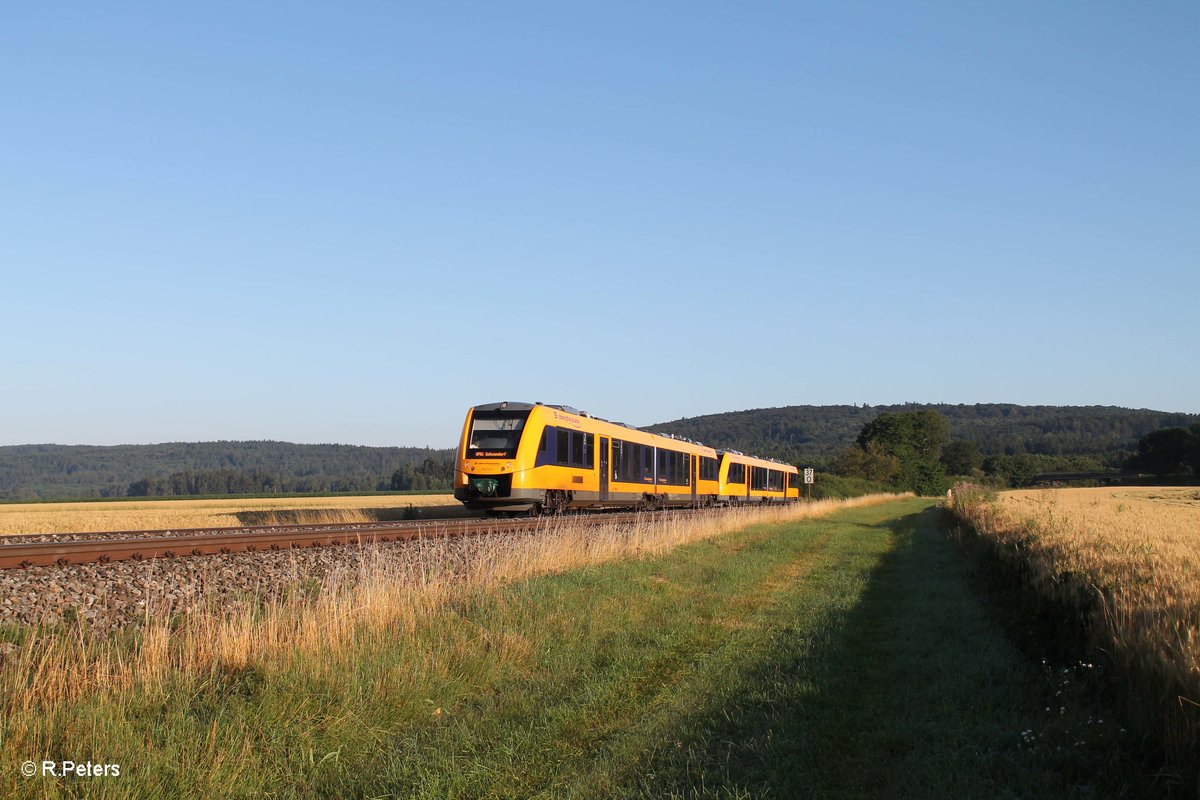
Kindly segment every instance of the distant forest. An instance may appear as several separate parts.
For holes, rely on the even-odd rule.
[[[973,442],[984,456],[1036,455],[1048,471],[1058,469],[1068,471],[1119,467],[1136,449],[1141,437],[1159,428],[1186,427],[1200,421],[1200,415],[1100,406],[1026,406],[1003,404],[952,405],[942,404],[907,404],[882,406],[795,406],[724,413],[684,419],[649,426],[646,430],[683,436],[719,448],[732,448],[806,466],[829,468],[841,451],[854,442],[865,425],[884,413],[902,413],[931,409],[947,417],[953,438]]]
[[[306,445],[267,441],[226,441],[222,442],[105,446],[25,445],[0,447],[0,500],[74,499],[137,496],[287,493],[363,492],[384,490],[449,489],[452,478],[452,449],[377,447],[326,444]]]
[[[390,490],[449,489],[453,475],[453,449],[316,445],[256,441],[107,446],[28,445],[0,447],[0,500],[76,499],[139,496],[351,492]],[[1096,406],[942,405],[907,404],[887,406],[797,406],[724,413],[652,425],[645,430],[677,434],[720,448],[731,448],[825,470],[855,441],[866,424],[885,412],[900,413],[932,408],[949,419],[952,438],[972,442],[983,456],[1034,456],[1039,471],[1095,470],[1120,467],[1138,448],[1139,438],[1162,428],[1187,428],[1200,421],[1200,415]]]

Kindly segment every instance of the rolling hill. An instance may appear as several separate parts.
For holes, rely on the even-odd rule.
[[[1007,404],[950,405],[946,404],[905,404],[880,406],[793,406],[732,412],[681,419],[648,426],[646,430],[683,436],[719,448],[733,448],[804,465],[824,466],[841,450],[853,443],[863,426],[884,412],[912,412],[927,407],[948,417],[953,437],[973,441],[984,455],[1034,455],[1086,457],[1114,465],[1133,450],[1139,437],[1162,427],[1184,427],[1200,421],[1200,415],[1103,406],[1026,406]]]
[[[206,486],[220,485],[228,488],[200,493],[317,492],[370,491],[386,487],[396,469],[424,464],[425,460],[447,461],[453,450],[406,447],[373,447],[331,444],[297,444],[269,441],[221,441],[217,442],[103,446],[69,445],[25,445],[0,447],[0,500],[118,497],[129,495],[131,487],[140,481],[159,482],[174,478],[175,484],[201,481]]]

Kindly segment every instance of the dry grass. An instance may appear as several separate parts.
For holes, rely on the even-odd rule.
[[[841,509],[885,502],[896,495],[876,495],[846,500],[824,500],[797,506],[716,511],[686,520],[651,514],[637,526],[585,527],[561,520],[545,521],[537,536],[481,538],[469,564],[446,562],[432,542],[427,557],[396,559],[386,545],[357,574],[330,576],[320,592],[229,613],[217,608],[196,614],[177,630],[163,619],[148,618],[136,637],[99,637],[81,629],[74,633],[30,635],[0,665],[0,708],[15,730],[25,728],[18,720],[30,720],[29,730],[40,729],[33,721],[80,698],[106,693],[116,698],[165,692],[167,687],[200,686],[245,668],[276,670],[302,663],[330,666],[356,642],[394,641],[399,633],[411,632],[421,619],[445,603],[516,580],[629,557],[661,554],[677,546],[758,524],[819,517]],[[26,741],[32,753],[47,742]]]
[[[414,506],[452,506],[458,503],[450,494],[425,495],[373,495],[357,497],[305,497],[245,499],[237,497],[199,500],[107,501],[67,503],[0,504],[0,535],[62,533],[214,527],[235,527],[248,524],[283,524],[305,522],[377,522],[381,515]]]
[[[1195,769],[1200,751],[1200,598],[1200,490],[1193,488],[1066,489],[1005,492],[992,502],[973,490],[956,488],[956,511],[1021,569],[1037,592],[1082,618],[1098,648],[1110,653],[1129,713],[1162,742],[1174,762]]]

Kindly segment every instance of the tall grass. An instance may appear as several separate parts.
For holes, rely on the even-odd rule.
[[[1093,647],[1110,657],[1115,692],[1129,722],[1151,740],[1159,742],[1167,763],[1194,781],[1200,769],[1200,495],[1193,489],[1066,489],[988,494],[976,487],[958,485],[952,493],[952,511],[992,545],[995,552],[1017,570],[1027,586],[1063,615],[1076,620]]]
[[[305,660],[335,659],[354,642],[393,640],[398,632],[412,631],[422,618],[446,604],[512,581],[633,556],[660,554],[680,545],[763,522],[780,522],[822,516],[839,509],[880,503],[896,495],[876,495],[844,500],[829,500],[784,507],[731,509],[683,518],[651,514],[633,526],[584,527],[562,518],[543,521],[536,533],[474,540],[467,549],[449,547],[447,540],[423,540],[403,546],[419,548],[417,555],[378,545],[355,568],[332,572],[320,587],[302,587],[280,599],[245,605],[231,612],[220,608],[201,609],[181,625],[148,614],[142,626],[113,635],[98,635],[81,628],[67,633],[30,631],[0,666],[0,706],[12,733],[22,717],[31,720],[99,692],[114,696],[153,695],[170,687],[202,686],[247,669],[281,670]],[[30,742],[35,753],[46,742]]]

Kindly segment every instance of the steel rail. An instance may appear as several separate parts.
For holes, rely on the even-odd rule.
[[[0,545],[0,569],[55,565],[61,566],[89,563],[280,550],[295,548],[382,543],[428,538],[495,534],[545,529],[565,519],[582,525],[626,524],[651,517],[644,513],[610,513],[559,517],[539,517],[508,519],[430,520],[405,526],[337,527],[326,530],[252,530],[232,533],[199,533],[191,535],[32,542]]]
[[[392,520],[364,522],[320,522],[226,527],[214,526],[190,528],[141,529],[133,530],[58,532],[0,534],[0,547],[4,543],[19,543],[44,537],[62,537],[60,541],[77,541],[82,537],[105,538],[113,539],[122,538],[180,537],[190,535],[218,535],[259,532],[326,531],[393,529],[434,524],[450,526],[480,521],[481,516],[461,517],[440,517],[433,516],[416,519]]]

